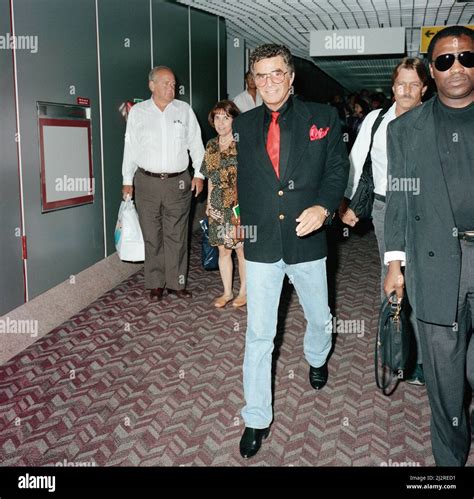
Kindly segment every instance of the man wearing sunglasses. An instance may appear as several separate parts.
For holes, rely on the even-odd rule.
[[[439,31],[430,43],[428,54],[430,71],[439,95],[390,123],[388,127],[388,174],[398,179],[419,178],[419,194],[392,190],[387,192],[385,224],[386,253],[384,262],[390,266],[383,286],[387,295],[395,291],[399,299],[403,296],[404,280],[400,267],[406,263],[405,281],[417,320],[424,362],[424,371],[431,411],[431,438],[434,457],[437,466],[463,466],[467,460],[470,444],[468,421],[468,410],[464,403],[466,380],[474,388],[474,342],[471,338],[472,318],[474,314],[474,42],[474,31],[462,26],[452,26]]]

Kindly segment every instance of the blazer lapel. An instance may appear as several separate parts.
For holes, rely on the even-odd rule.
[[[431,206],[438,214],[440,218],[455,227],[455,223],[443,170],[440,159],[438,147],[436,139],[436,128],[434,119],[433,108],[435,97],[426,103],[415,124],[411,144],[411,150],[407,161],[415,166],[411,172],[407,171],[407,176],[410,177],[412,172],[414,177],[418,177],[420,181],[420,191],[425,199],[431,200]]]
[[[309,135],[311,116],[303,102],[293,97],[293,113],[294,111],[293,121],[291,143],[289,154],[289,156],[286,161],[286,167],[281,178],[282,183],[291,179],[293,174],[309,144]]]

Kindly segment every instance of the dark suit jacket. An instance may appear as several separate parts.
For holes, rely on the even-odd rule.
[[[452,325],[456,320],[456,316],[461,264],[460,245],[455,231],[456,227],[439,156],[433,111],[434,98],[394,120],[388,125],[388,174],[393,178],[419,178],[420,195],[415,195],[411,192],[390,190],[390,182],[387,187],[385,226],[386,251],[406,251],[406,270],[405,274],[407,291],[416,316],[423,321],[443,325]]]
[[[283,259],[285,263],[292,264],[316,260],[325,257],[327,253],[326,238],[324,228],[303,237],[296,236],[297,218],[303,210],[314,205],[321,205],[332,212],[336,210],[343,196],[348,177],[349,165],[346,148],[342,140],[339,118],[335,109],[329,106],[293,99],[293,122],[290,151],[281,151],[281,164],[280,179],[276,177],[265,147],[264,136],[264,117],[265,109],[263,105],[241,115],[234,120],[234,133],[237,133],[238,168],[237,173],[241,222],[248,237],[250,225],[257,230],[255,240],[245,239],[244,251],[246,260],[270,263]],[[310,129],[314,124],[318,128],[330,127],[327,136],[318,140],[310,141]]]

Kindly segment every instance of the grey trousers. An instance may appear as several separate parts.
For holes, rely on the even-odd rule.
[[[459,296],[458,295],[457,325],[447,327],[418,321],[424,360],[424,372],[431,410],[431,439],[434,458],[437,466],[463,466],[467,460],[470,444],[468,408],[465,404],[465,389],[474,390],[474,343],[471,339],[473,322],[471,317],[474,313],[474,243],[461,241],[462,261]],[[471,417],[471,432],[474,432],[474,413]]]
[[[149,176],[137,170],[134,180],[135,190],[135,200],[140,223],[145,243],[145,285],[147,289],[167,287],[173,289],[178,290],[186,288],[188,260],[188,230],[191,199],[191,179],[188,170],[175,177],[164,179]]]
[[[384,254],[386,249],[384,237],[385,203],[375,198],[372,213],[373,223],[378,244],[379,252],[381,263],[381,300],[385,299],[385,294],[383,288],[384,281],[388,270],[388,268],[384,263]],[[423,363],[422,350],[420,346],[420,340],[417,322],[414,312],[412,312],[409,319],[413,329],[416,341],[417,350],[416,353],[416,361],[419,365]]]

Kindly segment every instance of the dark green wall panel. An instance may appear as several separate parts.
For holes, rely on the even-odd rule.
[[[191,12],[191,46],[192,68],[192,106],[199,120],[205,141],[214,136],[216,132],[210,126],[207,119],[208,113],[217,101],[218,93],[218,67],[217,63],[218,53],[217,22],[216,17],[206,13],[192,9]]]
[[[29,297],[32,298],[94,264],[104,257],[102,186],[100,147],[100,126],[95,4],[95,0],[63,0],[59,1],[41,0],[14,0],[16,32],[20,34],[32,34],[38,36],[38,51],[17,50],[18,66],[19,113],[20,117],[26,228],[28,244],[28,281]],[[39,147],[36,101],[75,104],[78,96],[90,98],[91,104],[92,138],[92,156],[95,184],[95,196],[94,203],[41,214]],[[75,86],[76,94],[71,94],[70,87]]]
[[[188,8],[184,6],[165,1],[153,0],[152,4],[153,46],[153,62],[154,66],[161,65],[165,65],[171,68],[175,74],[177,81],[177,99],[190,103],[189,43]],[[184,92],[178,95],[181,86]]]
[[[22,304],[24,290],[22,265],[21,242],[19,231],[21,222],[17,154],[17,144],[15,140],[16,126],[14,96],[12,50],[0,50],[0,92],[2,107],[0,127],[0,225],[1,229],[0,244],[0,316]],[[9,0],[0,0],[0,34],[11,33]]]
[[[128,0],[99,0],[99,20],[102,96],[105,185],[106,222],[107,230],[107,254],[115,252],[114,233],[118,210],[121,200],[122,175],[121,171],[126,123],[119,110],[120,105],[125,101],[135,98],[148,99],[150,94],[147,81],[151,63],[150,18],[149,0],[136,0],[132,3]]]
[[[227,37],[225,20],[223,18],[219,18],[219,41],[220,59],[219,63],[220,67],[220,99],[227,99],[228,95],[227,94]]]

